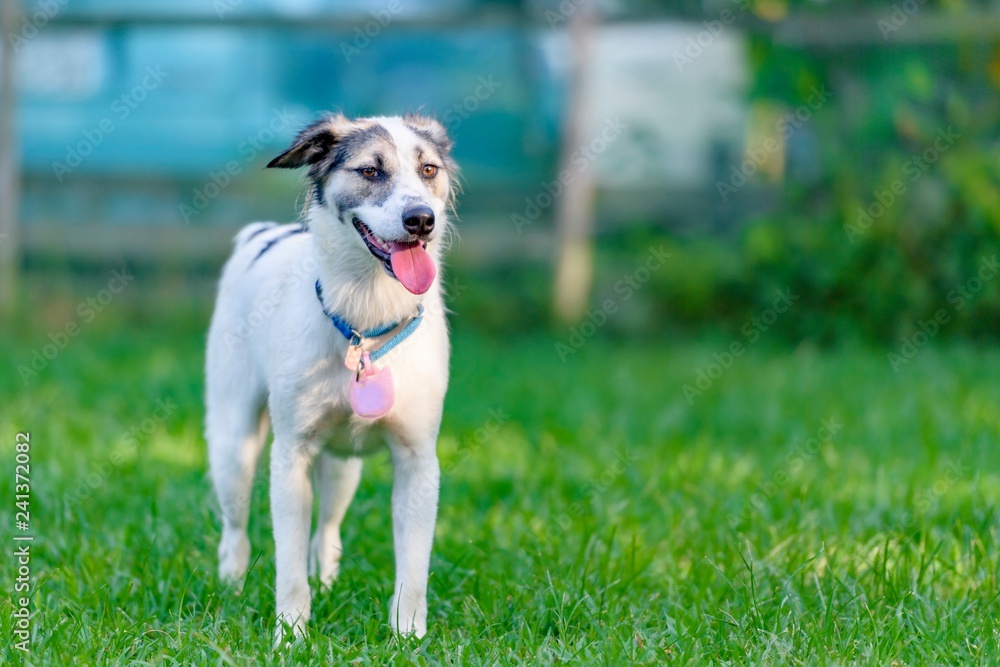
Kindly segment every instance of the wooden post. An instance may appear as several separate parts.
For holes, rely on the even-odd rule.
[[[570,20],[569,29],[572,46],[572,62],[563,127],[559,174],[566,170],[575,177],[567,183],[556,208],[557,244],[554,291],[554,304],[556,316],[564,322],[578,321],[583,315],[587,306],[593,280],[593,256],[592,237],[594,222],[594,165],[588,165],[581,171],[571,163],[573,153],[589,142],[590,121],[589,86],[594,34],[596,29],[596,16],[589,3],[581,3]]]
[[[0,316],[6,317],[11,314],[16,304],[20,263],[18,228],[20,175],[19,150],[16,123],[15,49],[9,35],[16,34],[20,13],[20,0],[0,0],[0,69]]]

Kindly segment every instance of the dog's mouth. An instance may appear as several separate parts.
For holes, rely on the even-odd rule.
[[[391,262],[391,246],[389,242],[382,239],[373,233],[371,229],[358,218],[354,216],[353,223],[355,228],[371,253],[374,256],[381,261],[388,272],[395,277],[392,271]]]
[[[397,280],[410,292],[416,294],[423,294],[429,289],[436,275],[436,267],[426,249],[427,241],[399,242],[385,240],[379,237],[364,223],[354,215],[353,224],[359,235],[372,255],[380,262],[388,274]]]

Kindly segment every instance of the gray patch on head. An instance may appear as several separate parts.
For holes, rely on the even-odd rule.
[[[324,176],[341,167],[347,162],[365,152],[380,148],[394,154],[396,148],[391,133],[381,124],[374,125],[356,130],[341,138],[336,144],[330,154],[322,172]]]
[[[439,145],[428,139],[426,132],[416,131],[422,142],[417,144],[417,152],[418,170],[423,163],[431,162],[443,168],[447,169],[449,160],[446,153],[442,152]]]
[[[334,201],[338,212],[341,216],[346,211],[353,209],[361,205],[363,199],[354,192],[347,192],[349,193],[338,194]]]
[[[322,177],[324,181],[334,172],[364,155],[371,155],[372,166],[378,168],[382,175],[378,180],[368,180],[358,175],[344,191],[336,193],[334,201],[340,214],[364,204],[382,206],[390,197],[395,176],[394,169],[385,156],[395,156],[396,147],[390,132],[380,123],[354,131],[340,139],[323,162]]]
[[[414,133],[422,142],[427,142],[422,146],[418,142],[418,158],[420,162],[431,161],[443,168],[447,176],[447,187],[444,180],[440,177],[427,181],[429,190],[437,197],[447,199],[456,186],[457,166],[451,155],[451,140],[443,133],[437,133],[430,129],[415,126],[407,122],[406,127]],[[429,156],[433,156],[433,160],[428,160]]]
[[[449,154],[450,145],[447,139],[442,139],[436,136],[434,132],[407,124],[406,127],[412,131],[412,132],[432,145],[442,160],[445,160]]]
[[[359,188],[359,193],[367,203],[376,206],[383,206],[392,193],[394,183],[399,166],[395,164],[395,149],[393,143],[393,152],[389,153],[392,159],[388,159],[383,153],[377,152],[372,155],[373,165],[380,171],[381,175],[377,180],[364,179]]]

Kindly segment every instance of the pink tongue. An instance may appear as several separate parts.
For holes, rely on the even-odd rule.
[[[436,275],[436,269],[430,256],[419,242],[411,243],[401,243],[393,242],[391,249],[391,265],[394,274],[407,290],[415,294],[423,294],[429,289]]]

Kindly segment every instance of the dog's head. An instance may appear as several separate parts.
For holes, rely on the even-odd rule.
[[[456,183],[456,169],[450,155],[451,143],[443,126],[435,120],[418,116],[349,119],[341,115],[331,115],[303,129],[289,148],[266,166],[273,168],[296,168],[308,166],[308,176],[313,186],[312,205],[328,210],[331,223],[349,231],[349,243],[353,243],[412,293],[420,295],[429,289],[435,278],[439,241],[447,226],[447,211]]]

